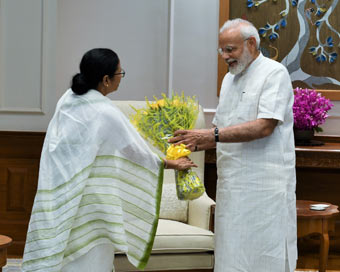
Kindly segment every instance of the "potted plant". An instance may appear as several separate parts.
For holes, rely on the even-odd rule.
[[[322,128],[320,127],[325,121],[328,116],[328,112],[333,106],[329,99],[327,99],[315,90],[311,89],[303,89],[298,87],[294,89],[294,102],[293,106],[294,124],[294,131],[295,139],[299,141],[306,141],[310,140],[313,136],[315,132],[323,132]]]

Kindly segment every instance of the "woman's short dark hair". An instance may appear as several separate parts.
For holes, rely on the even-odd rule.
[[[91,89],[96,89],[98,85],[102,80],[105,75],[108,75],[111,79],[117,70],[119,62],[118,56],[115,52],[110,49],[102,48],[95,48],[85,53],[80,63],[80,73],[77,73],[72,79],[71,88],[73,92],[79,95],[85,94]]]

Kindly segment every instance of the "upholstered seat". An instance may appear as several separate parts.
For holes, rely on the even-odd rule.
[[[213,234],[211,231],[184,223],[172,220],[160,219],[156,235],[157,235],[153,248],[153,253],[179,253],[181,252],[186,253],[199,252],[214,251],[214,245]]]
[[[177,199],[174,174],[174,170],[165,170],[159,223],[151,255],[145,271],[181,271],[185,270],[192,271],[213,271],[214,263],[214,233],[210,230],[212,221],[211,216],[211,207],[215,202],[205,194],[193,201],[181,201]],[[134,113],[132,106],[136,109],[145,107],[145,101],[112,101],[127,117]],[[125,255],[118,252],[115,257],[115,266],[116,272],[121,271],[139,271],[130,264]],[[199,167],[194,170],[203,181],[204,178],[204,158],[205,152],[195,152],[189,156]],[[196,122],[196,128],[205,128],[204,115],[202,109],[200,108],[199,116]],[[152,150],[162,156],[159,150],[150,146]]]

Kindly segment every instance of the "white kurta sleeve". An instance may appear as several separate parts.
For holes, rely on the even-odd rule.
[[[287,113],[287,105],[289,105],[293,94],[293,89],[291,84],[291,80],[288,73],[284,67],[279,67],[269,74],[263,86],[262,92],[260,96],[259,102],[258,113],[257,118],[274,119],[283,122]]]
[[[217,118],[215,113],[213,120],[212,121],[213,126],[217,126]]]

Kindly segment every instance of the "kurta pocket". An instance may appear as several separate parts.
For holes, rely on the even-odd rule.
[[[242,122],[252,121],[257,119],[258,107],[258,99],[256,95],[254,94],[248,94],[247,92],[243,92],[239,102],[236,110],[237,112],[237,119],[239,123]]]

